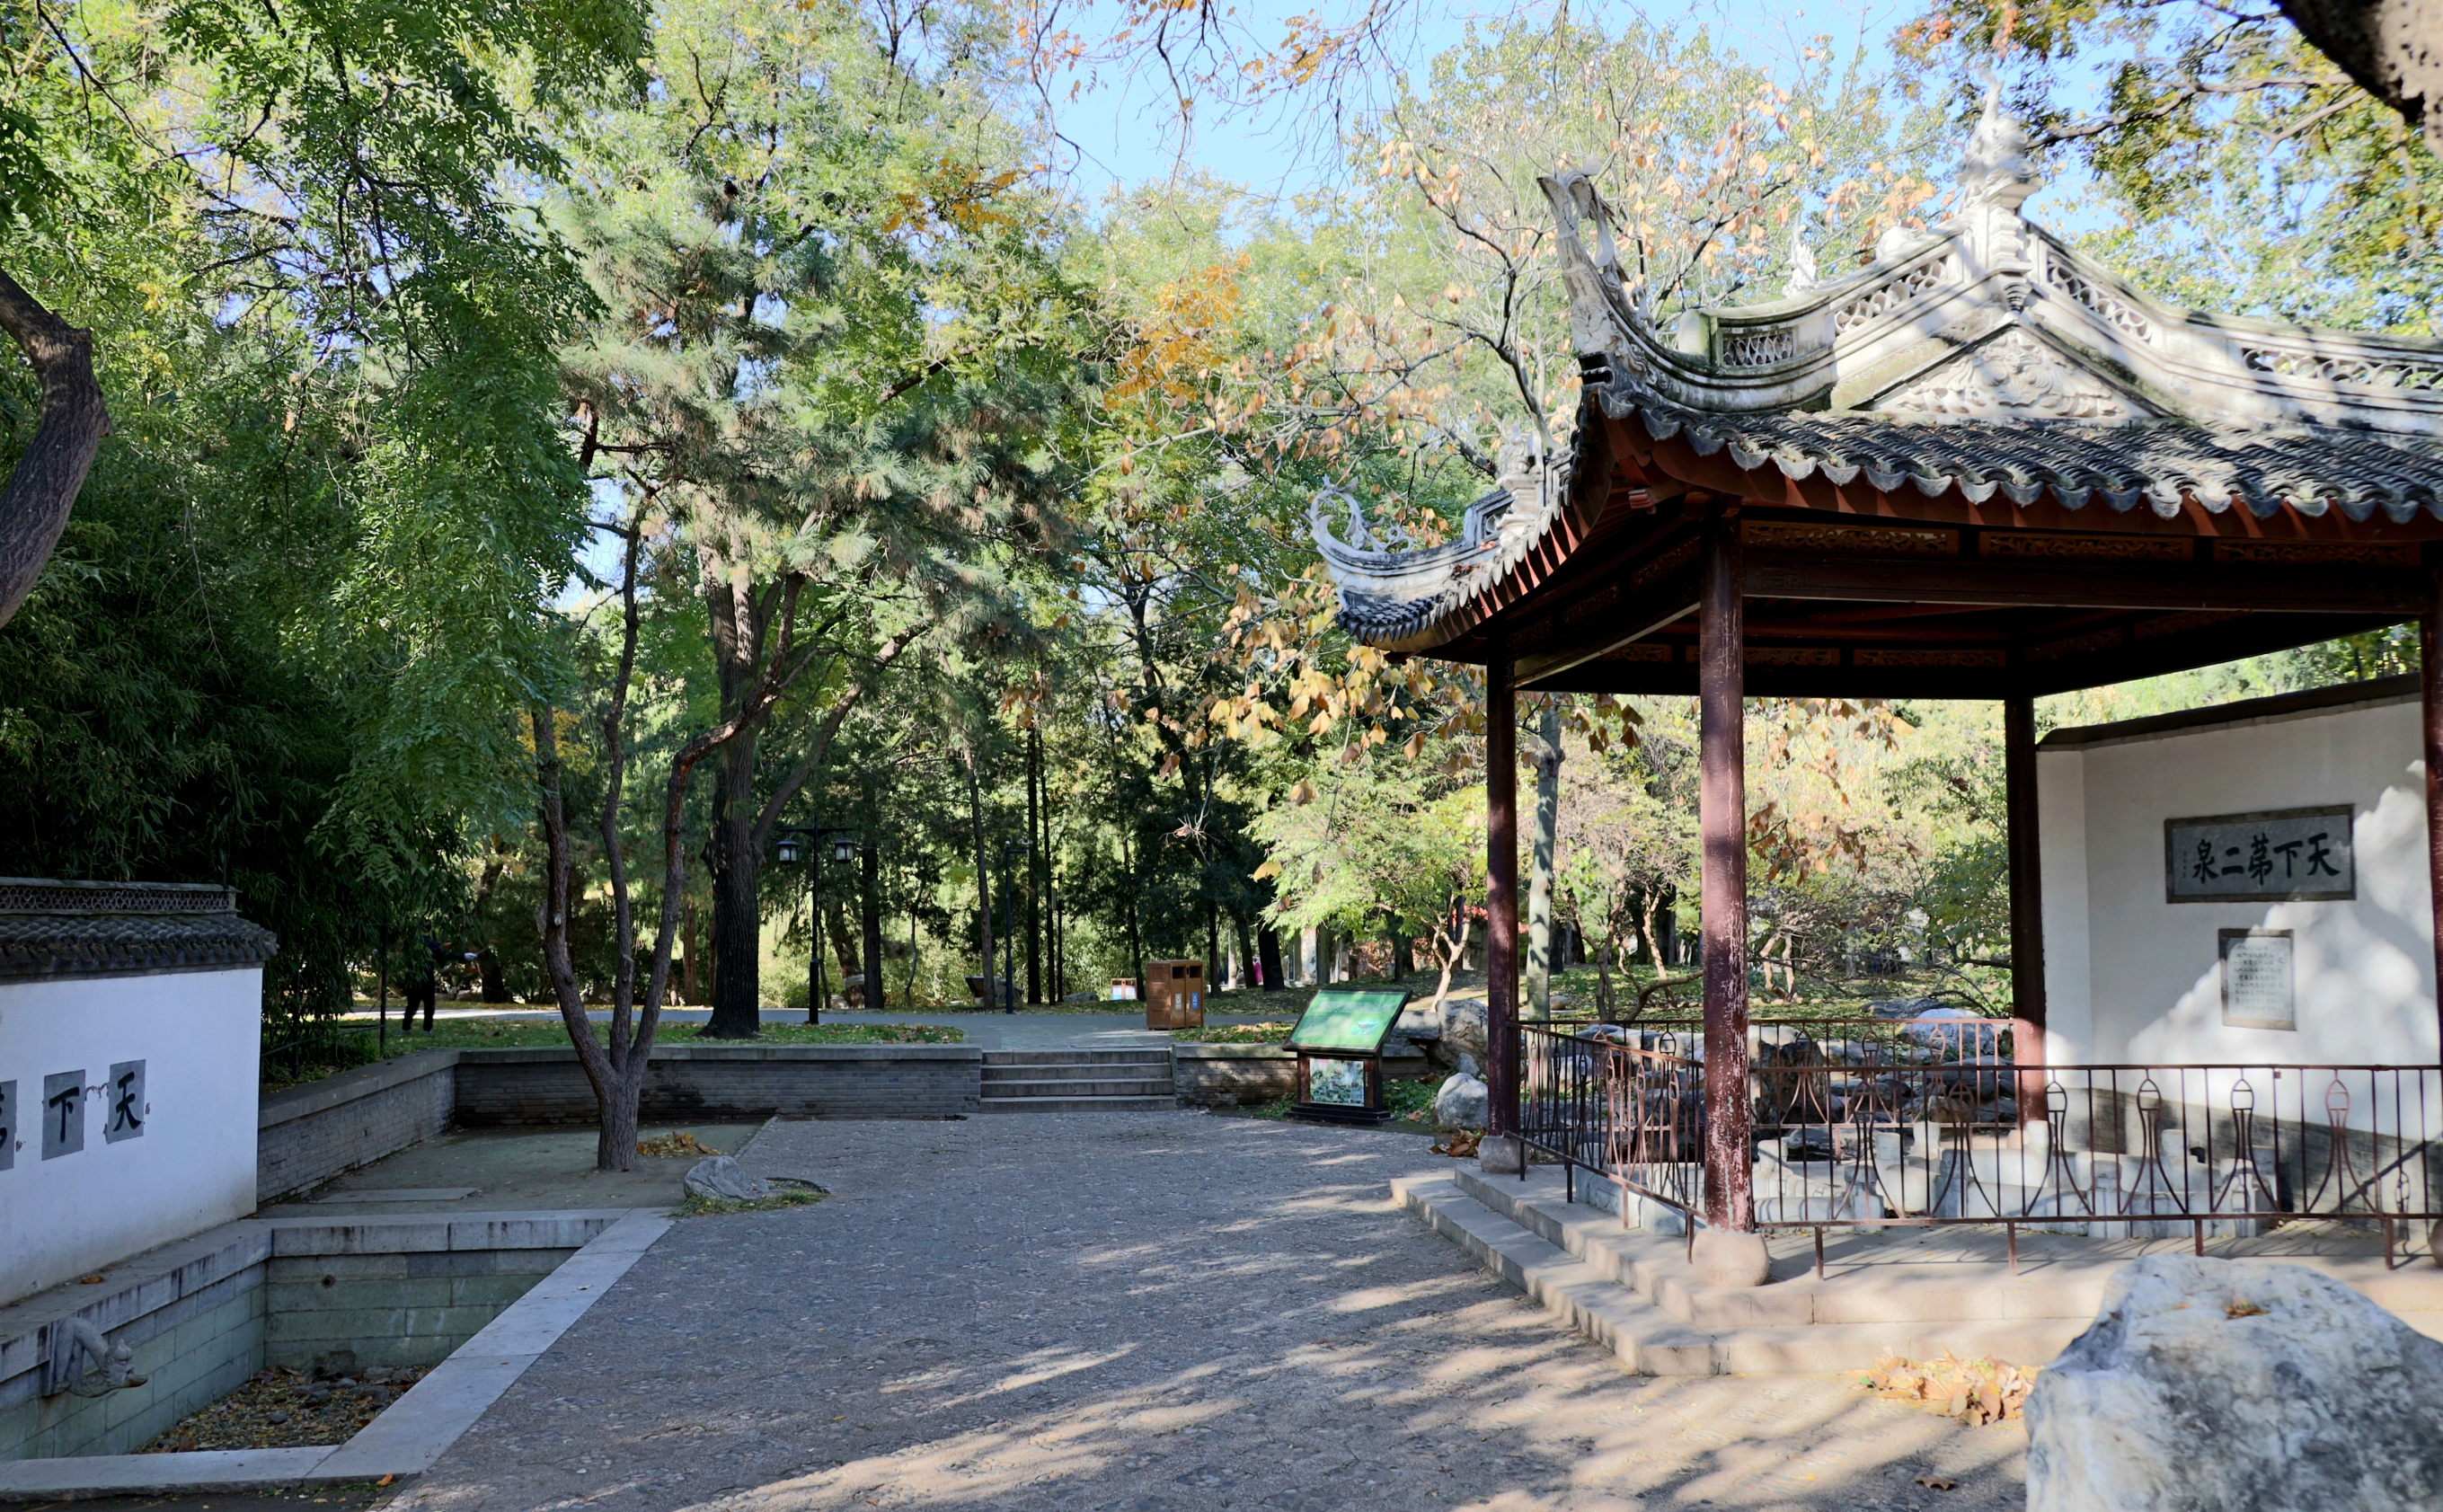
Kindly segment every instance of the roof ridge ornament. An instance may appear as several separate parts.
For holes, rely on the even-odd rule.
[[[1958,191],[1957,212],[1991,204],[2013,214],[2043,182],[2033,164],[2028,134],[2023,124],[2001,109],[1999,79],[1990,68],[1983,70],[1988,85],[1983,110],[1966,146],[1956,181]]]
[[[1790,272],[1784,283],[1782,292],[1785,298],[1798,297],[1811,292],[1822,286],[1816,257],[1804,236],[1808,213],[1802,205],[1792,218],[1789,246]]]
[[[1554,212],[1564,283],[1570,293],[1570,315],[1573,343],[1581,356],[1600,352],[1611,360],[1611,376],[1616,379],[1642,380],[1651,376],[1650,363],[1625,336],[1631,329],[1644,336],[1659,348],[1663,344],[1655,335],[1648,287],[1642,279],[1630,285],[1621,265],[1612,233],[1609,211],[1589,174],[1573,170],[1536,179]],[[1579,232],[1582,221],[1594,222],[1596,249],[1590,255]]]

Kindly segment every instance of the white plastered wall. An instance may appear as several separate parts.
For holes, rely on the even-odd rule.
[[[2409,699],[2039,750],[2037,762],[2045,925],[2048,1060],[2055,1064],[2337,1063],[2434,1064],[2439,1056],[2418,705]],[[2164,883],[2164,820],[2353,802],[2356,806],[2357,897],[2349,902],[2167,903]],[[2285,1032],[2223,1024],[2217,943],[2221,929],[2283,928],[2295,931],[2297,1029]]]
[[[0,1171],[0,1304],[137,1253],[246,1215],[255,1208],[261,968],[246,968],[0,984],[0,1080],[16,1082],[13,1168]],[[41,1123],[45,1077],[82,1069],[86,1088],[83,1149],[45,1160]],[[104,1137],[110,1104],[101,1088],[114,1063],[144,1060],[146,1115],[142,1135],[113,1142]]]

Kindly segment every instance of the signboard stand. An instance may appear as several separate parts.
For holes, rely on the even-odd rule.
[[[1297,1097],[1290,1111],[1291,1116],[1306,1120],[1362,1125],[1383,1124],[1392,1116],[1384,1097],[1382,1050],[1410,995],[1405,989],[1337,990],[1317,991],[1288,1038],[1286,1046],[1296,1054]]]

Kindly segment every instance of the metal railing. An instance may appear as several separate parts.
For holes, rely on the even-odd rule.
[[[2443,1067],[2394,1065],[2230,1064],[2018,1067],[2011,1059],[2008,1021],[1757,1023],[1746,1088],[1754,1136],[1752,1176],[1756,1227],[1822,1229],[1885,1226],[2002,1225],[2014,1248],[2019,1228],[2105,1237],[2244,1237],[2305,1217],[2380,1225],[2390,1254],[2397,1224],[2443,1220]],[[1642,1027],[1547,1023],[1521,1025],[1521,1141],[1564,1163],[1572,1192],[1579,1169],[1695,1220],[1704,1208],[1703,1119],[1707,1092],[1701,1031],[1689,1023]]]

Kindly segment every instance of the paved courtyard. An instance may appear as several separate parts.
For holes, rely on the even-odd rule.
[[[1871,1399],[1832,1378],[1729,1378],[1673,1382],[1631,1377],[1389,1206],[1386,1179],[1436,1163],[1416,1136],[1183,1114],[1004,1116],[954,1122],[776,1123],[742,1156],[750,1169],[811,1176],[838,1194],[815,1208],[682,1222],[395,1504],[449,1512],[560,1508],[925,1509],[1341,1512],[1345,1509],[1956,1508],[1987,1512],[2022,1505],[2023,1431],[2014,1424],[1975,1430]]]

